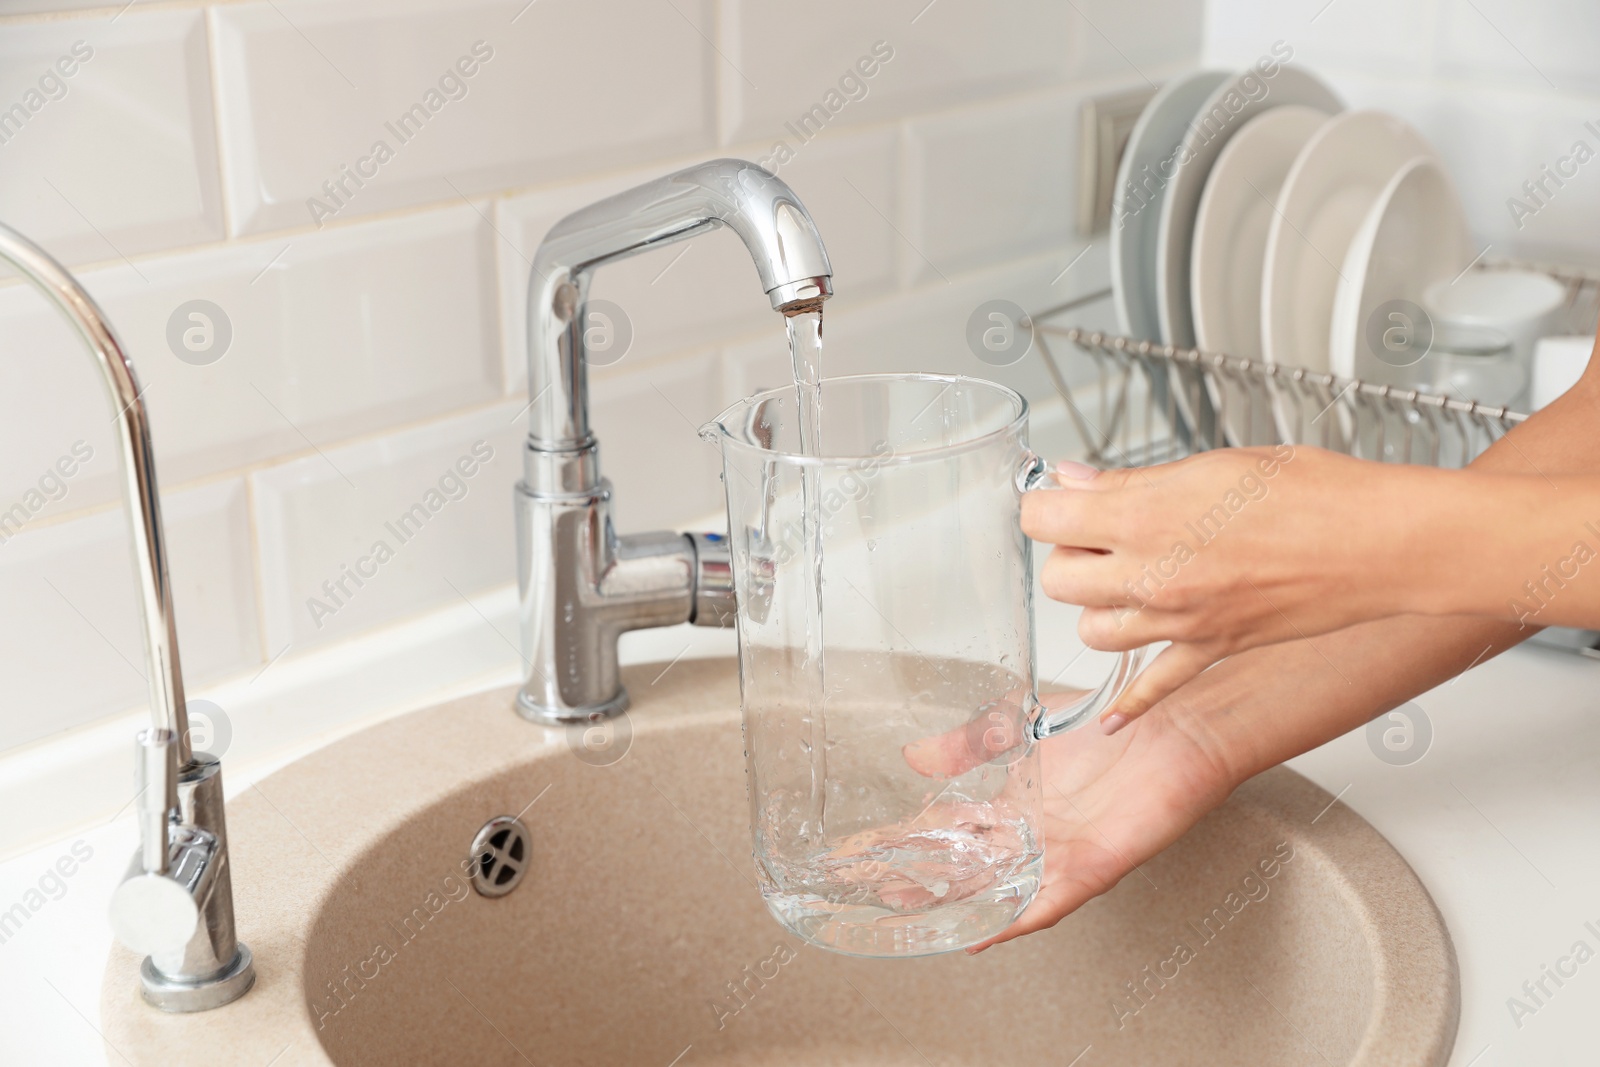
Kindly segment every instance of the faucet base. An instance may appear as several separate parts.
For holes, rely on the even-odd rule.
[[[140,969],[141,995],[146,1002],[163,1011],[181,1013],[205,1011],[225,1005],[241,997],[252,988],[255,980],[252,954],[246,945],[240,941],[234,960],[223,971],[200,982],[179,981],[157,971],[151,958],[146,957]]]
[[[563,707],[549,707],[535,703],[524,689],[519,691],[515,703],[518,714],[529,721],[546,726],[565,726],[590,724],[618,716],[628,709],[629,699],[626,689],[619,688],[617,695],[611,699],[602,703],[579,708]]]

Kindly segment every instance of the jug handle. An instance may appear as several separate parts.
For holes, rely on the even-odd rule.
[[[1029,733],[1036,742],[1073,728],[1101,713],[1117,700],[1142,669],[1147,647],[1120,653],[1110,674],[1095,690],[1060,708],[1044,710],[1034,718]],[[1028,450],[1017,472],[1016,485],[1019,492],[1042,490],[1063,490],[1045,459]]]

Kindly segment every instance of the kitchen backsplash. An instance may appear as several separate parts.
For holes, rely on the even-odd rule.
[[[0,216],[72,266],[109,314],[136,363],[153,421],[186,674],[195,690],[257,678],[273,664],[502,592],[515,580],[510,501],[526,415],[523,318],[529,261],[545,230],[567,211],[674,167],[724,153],[762,161],[791,183],[814,213],[838,272],[827,324],[831,370],[940,369],[992,374],[960,341],[971,309],[999,295],[1037,309],[1104,284],[1104,246],[1074,232],[1079,105],[1085,94],[1158,81],[1199,58],[1203,12],[1194,0],[817,2],[798,9],[740,0],[464,3],[453,0],[287,0],[213,5],[10,0],[0,5]],[[144,669],[107,399],[93,366],[38,295],[13,283],[0,286],[0,341],[7,409],[0,423],[0,659],[8,685],[0,711],[0,752],[142,706]],[[612,361],[592,369],[594,419],[623,528],[671,527],[714,513],[721,500],[714,455],[694,430],[729,401],[785,375],[782,331],[737,240],[718,233],[602,270],[593,295],[615,306]],[[1038,397],[1049,388],[1031,360],[1000,375]]]

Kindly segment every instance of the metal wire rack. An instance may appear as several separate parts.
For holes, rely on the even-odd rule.
[[[1034,315],[1036,347],[1095,466],[1134,466],[1177,458],[1192,452],[1231,445],[1309,444],[1383,461],[1463,467],[1527,415],[1469,398],[1333,375],[1083,329],[1060,321],[1072,312],[1111,297],[1108,288]],[[1600,270],[1503,258],[1479,263],[1474,270],[1525,268],[1547,273],[1567,286],[1564,331],[1590,334],[1600,316]],[[1052,346],[1064,343],[1093,363],[1098,379],[1085,412],[1084,389],[1073,391]]]

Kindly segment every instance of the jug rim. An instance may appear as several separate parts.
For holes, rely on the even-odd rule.
[[[821,384],[850,382],[893,381],[945,383],[946,387],[962,385],[986,389],[1002,395],[1013,403],[1015,414],[1003,425],[963,441],[911,449],[896,449],[887,454],[853,455],[838,454],[810,455],[763,447],[735,436],[726,425],[735,412],[747,411],[768,398],[794,395],[794,385],[787,384],[760,390],[731,404],[698,430],[703,439],[723,443],[749,452],[768,455],[796,465],[839,466],[871,462],[877,465],[901,465],[942,458],[983,447],[1020,429],[1027,421],[1030,411],[1028,400],[1018,391],[1000,383],[967,375],[924,372],[878,372],[824,377]]]

